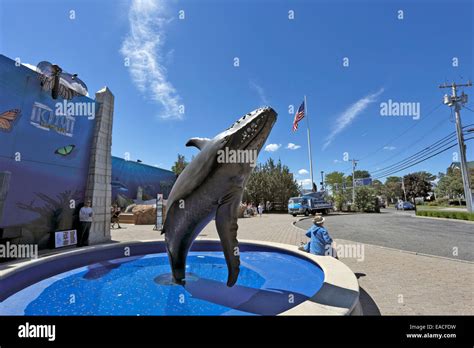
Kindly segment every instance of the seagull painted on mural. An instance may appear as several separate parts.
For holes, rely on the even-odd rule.
[[[57,99],[59,97],[69,100],[77,96],[87,96],[88,92],[87,87],[84,82],[79,79],[76,74],[71,74],[64,72],[60,66],[46,61],[42,61],[37,65],[37,69],[43,90],[50,91],[53,99]]]

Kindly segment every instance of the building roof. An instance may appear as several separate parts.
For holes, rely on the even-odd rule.
[[[450,168],[460,168],[460,162],[452,162],[450,166]],[[467,165],[470,170],[473,169],[474,169],[474,161],[467,161]]]

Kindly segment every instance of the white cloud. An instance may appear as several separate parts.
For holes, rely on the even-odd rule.
[[[391,151],[396,149],[396,147],[394,146],[384,146],[383,149],[386,150]]]
[[[264,151],[270,152],[274,152],[278,150],[281,146],[281,144],[269,144],[265,147]]]
[[[269,103],[264,90],[256,81],[252,80],[249,81],[250,88],[257,92],[258,95],[260,99],[260,103],[266,105],[270,104]]]
[[[337,134],[338,134],[351,124],[354,119],[362,112],[368,107],[368,105],[376,101],[377,97],[385,90],[382,88],[375,93],[368,95],[351,105],[341,114],[337,118],[334,126],[330,134],[327,136],[326,141],[323,146],[323,150],[332,143]]]
[[[297,145],[293,143],[288,143],[287,147],[286,148],[286,149],[295,150],[299,149],[302,146],[298,145]]]
[[[310,173],[305,169],[300,169],[298,172],[299,175],[306,175]]]
[[[333,163],[340,163],[343,161],[337,160],[339,159],[335,159],[334,158]]]
[[[311,179],[303,179],[305,180],[300,180],[299,183],[303,188],[311,189],[312,187]]]
[[[159,116],[165,119],[181,119],[182,115],[179,111],[180,98],[177,92],[171,83],[167,80],[166,69],[162,62],[168,58],[162,51],[165,33],[163,28],[171,21],[166,15],[164,1],[144,0],[133,0],[130,7],[128,16],[130,28],[129,32],[122,44],[120,51],[124,57],[129,59],[130,66],[128,67],[132,79],[139,90],[152,100],[157,102],[162,105],[163,111]]]

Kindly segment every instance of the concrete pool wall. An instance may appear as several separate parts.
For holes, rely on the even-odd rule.
[[[0,271],[0,280],[2,284],[0,291],[0,302],[19,291],[46,278],[51,277],[65,271],[70,270],[90,264],[113,259],[157,253],[166,252],[164,241],[137,241],[131,242],[96,245],[84,248],[67,251],[26,261],[10,263]],[[329,256],[318,256],[299,251],[297,247],[284,244],[270,242],[248,241],[244,240],[239,242],[240,251],[272,251],[292,255],[307,260],[321,268],[324,273],[324,283],[320,290],[308,300],[278,315],[358,315],[362,314],[359,302],[359,287],[357,279],[352,271],[341,262]],[[191,251],[221,251],[220,241],[216,239],[197,240],[193,245]]]

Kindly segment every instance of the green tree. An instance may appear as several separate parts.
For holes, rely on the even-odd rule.
[[[448,168],[447,172],[446,174],[440,173],[442,175],[439,175],[440,179],[435,189],[435,192],[437,199],[444,198],[452,199],[457,198],[461,205],[461,198],[464,194],[464,189],[462,179],[462,175],[460,169],[456,168]]]
[[[404,181],[406,194],[408,199],[412,199],[414,203],[416,209],[416,197],[426,197],[431,190],[432,186],[431,182],[435,177],[435,176],[425,171],[421,171],[404,176]]]
[[[257,203],[268,201],[286,203],[290,197],[298,196],[300,188],[289,169],[287,166],[282,164],[280,160],[276,163],[270,157],[265,164],[258,164],[250,176],[245,188],[243,198],[244,201]]]
[[[376,207],[375,203],[377,199],[375,191],[372,187],[368,186],[361,186],[356,189],[355,196],[355,202],[354,202],[356,209],[360,211],[369,212],[374,211]]]
[[[391,176],[386,179],[384,186],[384,194],[387,198],[387,202],[391,202],[399,198],[404,197],[404,195],[402,187],[402,182],[401,184],[402,178],[400,177],[395,176]]]
[[[380,196],[384,196],[385,194],[385,189],[383,184],[380,180],[374,179],[372,182],[372,188],[373,188],[376,195]]]
[[[338,191],[342,190],[342,188],[344,180],[344,173],[335,171],[329,173],[325,175],[325,184],[330,187],[331,191],[334,193]]]
[[[341,189],[333,194],[333,198],[332,199],[335,206],[338,211],[342,211],[344,204],[348,203],[347,202],[347,196]]]
[[[178,154],[178,158],[175,162],[171,169],[177,176],[181,174],[184,169],[188,164],[189,163],[185,160],[185,156],[183,155]]]

